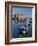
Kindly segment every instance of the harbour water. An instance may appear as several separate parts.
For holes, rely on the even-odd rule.
[[[22,31],[18,29],[23,26],[25,26],[26,27],[28,32],[29,32],[31,33],[27,36],[25,37],[32,37],[32,25],[29,26],[29,24],[27,29],[27,22],[25,21],[26,22],[22,22],[16,23],[13,19],[11,22],[11,37],[14,38],[19,38],[20,34],[19,35],[19,31]]]

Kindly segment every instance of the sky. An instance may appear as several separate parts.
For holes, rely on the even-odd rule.
[[[12,7],[12,15],[17,14],[15,13],[20,13],[30,16],[28,17],[32,17],[32,8],[28,8],[24,7],[26,8],[22,7]]]

